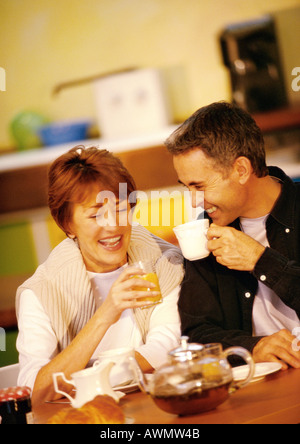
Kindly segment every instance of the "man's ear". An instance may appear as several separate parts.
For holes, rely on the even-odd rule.
[[[253,169],[250,161],[247,157],[241,156],[235,160],[234,165],[234,169],[237,175],[239,183],[243,185],[248,181],[250,177],[253,172]]]

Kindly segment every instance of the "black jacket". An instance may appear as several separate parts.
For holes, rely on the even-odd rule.
[[[253,272],[231,270],[217,263],[212,253],[205,259],[185,262],[185,276],[182,284],[179,302],[179,308],[183,334],[189,336],[191,342],[207,343],[212,342],[221,342],[224,348],[235,345],[244,347],[251,351],[261,337],[252,337],[252,308],[258,285],[258,281],[262,276],[263,283],[272,289],[286,305],[295,310],[300,320],[300,183],[295,183],[277,167],[269,167],[269,175],[276,177],[282,181],[282,191],[272,211],[267,220],[266,229],[270,248],[267,248],[257,263]],[[239,218],[230,225],[240,230]]]

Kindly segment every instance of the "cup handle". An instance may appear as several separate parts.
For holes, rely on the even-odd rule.
[[[241,357],[248,365],[249,367],[249,371],[247,376],[244,380],[237,382],[239,381],[233,381],[232,388],[233,389],[238,389],[243,387],[247,385],[252,379],[254,375],[255,369],[255,364],[251,355],[247,350],[241,347],[230,347],[224,351],[225,356],[227,357],[231,355],[237,355]]]
[[[60,376],[65,382],[71,384],[75,387],[75,386],[72,380],[67,380],[63,372],[59,372],[57,373],[53,373],[52,377],[53,379],[54,388],[57,393],[61,394],[66,397],[73,403],[74,399],[67,393],[63,391],[58,388],[57,378]]]

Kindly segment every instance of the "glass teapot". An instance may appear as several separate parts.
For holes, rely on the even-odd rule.
[[[250,353],[242,347],[231,347],[223,351],[221,343],[204,344],[188,343],[188,337],[184,336],[181,339],[181,346],[169,352],[169,362],[157,370],[146,378],[135,360],[131,360],[132,368],[139,383],[141,390],[150,395],[159,408],[170,413],[180,415],[189,415],[199,413],[213,409],[226,400],[231,392],[249,383],[254,375],[255,365]],[[246,361],[249,367],[247,379],[238,382],[234,381],[230,364],[226,358],[231,355],[237,355]]]

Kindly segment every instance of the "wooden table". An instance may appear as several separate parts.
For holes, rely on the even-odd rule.
[[[139,391],[128,394],[120,401],[120,405],[127,417],[132,418],[135,424],[258,424],[295,424],[300,423],[300,370],[291,369],[272,374],[259,381],[253,382],[231,395],[224,403],[214,410],[197,415],[182,417],[166,413],[157,407],[150,397]],[[51,416],[67,404],[46,403],[34,409],[35,422],[44,425]]]

